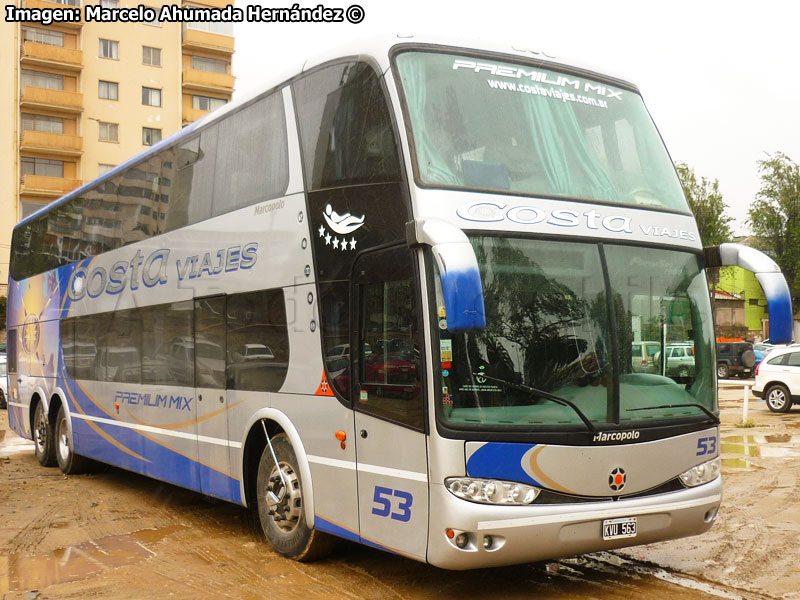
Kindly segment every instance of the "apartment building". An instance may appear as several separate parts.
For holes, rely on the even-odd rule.
[[[0,21],[0,56],[5,59],[0,67],[0,225],[0,295],[6,295],[11,234],[14,224],[43,206],[110,169],[230,100],[235,85],[231,67],[234,44],[232,24],[199,22],[106,23],[82,20],[78,22],[44,25],[34,22],[11,23]],[[19,7],[40,9],[98,3],[107,7],[134,7],[141,3],[158,10],[164,5],[177,3],[154,0],[104,0],[100,2],[75,0],[16,0]],[[105,228],[114,228],[115,213],[83,215]],[[225,8],[226,0],[200,0],[182,3],[186,6]]]

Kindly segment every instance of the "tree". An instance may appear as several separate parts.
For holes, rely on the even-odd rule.
[[[733,218],[726,215],[727,206],[723,200],[718,184],[718,180],[711,181],[704,176],[698,181],[693,169],[681,162],[677,163],[676,167],[683,190],[692,211],[695,217],[703,246],[715,246],[730,241],[734,234],[729,225]]]
[[[778,263],[789,285],[793,298],[800,296],[797,277],[800,266],[800,167],[782,152],[777,152],[758,162],[758,167],[761,178],[761,187],[749,211],[748,223],[754,235],[754,246],[768,254]]]

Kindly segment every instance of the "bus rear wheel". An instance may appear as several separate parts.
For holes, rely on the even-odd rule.
[[[35,447],[35,456],[42,466],[51,467],[56,465],[56,456],[53,431],[43,404],[40,400],[37,402],[34,414],[32,435]]]
[[[66,412],[63,405],[59,409],[55,429],[56,458],[59,467],[64,474],[76,474],[84,472],[88,465],[88,461],[85,457],[79,456],[74,453],[69,434],[69,429]]]
[[[286,435],[282,433],[270,439],[280,468],[280,473],[268,446],[265,447],[260,459],[257,478],[257,506],[259,519],[262,531],[270,543],[277,552],[289,558],[300,561],[309,561],[324,557],[332,551],[335,539],[326,534],[310,528],[306,522],[302,482],[295,453]]]

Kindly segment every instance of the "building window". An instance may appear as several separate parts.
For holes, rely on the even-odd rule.
[[[64,178],[64,161],[58,160],[29,157],[21,156],[21,175],[32,175]]]
[[[66,5],[71,6],[80,7],[80,0],[50,0],[58,4]]]
[[[114,100],[118,100],[118,83],[114,82],[99,80],[99,98],[104,99]]]
[[[119,59],[119,42],[117,41],[105,39],[99,39],[99,56],[103,58],[115,59]]]
[[[156,66],[161,66],[161,49],[147,46],[143,46],[143,64],[147,65]]]
[[[118,8],[119,6],[119,0],[100,0],[100,5],[105,8]]]
[[[99,163],[101,164],[98,164],[98,177],[104,175],[115,168],[116,165]]]
[[[227,22],[186,22],[186,28],[190,29],[225,35],[233,36],[233,23]]]
[[[161,105],[161,90],[159,89],[146,87],[142,86],[142,104],[145,105],[160,107]]]
[[[23,27],[23,33],[24,41],[34,42],[37,43],[62,47],[64,46],[64,34],[61,32],[29,27]]]
[[[205,57],[193,56],[192,59],[192,68],[198,70],[226,74],[228,70],[228,64],[225,60],[206,58]]]
[[[99,141],[115,142],[119,142],[118,133],[118,124],[114,123],[105,122],[99,121]]]
[[[24,201],[20,201],[22,214],[21,215],[22,219],[26,218],[41,209],[48,205],[48,202]]]
[[[218,98],[196,95],[192,95],[192,107],[197,110],[208,111],[214,110],[226,104],[226,100]]]
[[[161,141],[162,137],[162,130],[153,128],[143,127],[142,132],[142,144],[148,146],[153,145]]]
[[[161,22],[159,21],[157,17],[152,21],[142,21],[142,24],[159,27],[161,26]],[[157,14],[159,9],[155,8],[152,10],[155,10]]]
[[[64,134],[64,122],[62,118],[26,113],[22,113],[22,124],[24,132],[29,130],[60,134]]]
[[[64,90],[64,77],[61,75],[22,69],[22,87],[29,86],[38,87],[55,90]]]

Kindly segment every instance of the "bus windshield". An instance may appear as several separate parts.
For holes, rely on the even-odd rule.
[[[712,357],[714,336],[707,282],[698,256],[687,252],[590,243],[561,242],[494,236],[471,236],[484,287],[487,328],[481,332],[448,332],[441,288],[436,291],[442,383],[442,415],[452,428],[514,426],[543,430],[584,428],[587,420],[596,424],[644,427],[680,419],[707,418],[707,411],[715,411],[715,384]],[[573,403],[580,410],[545,399],[540,391]]]
[[[412,130],[416,177],[421,186],[484,190],[547,197],[563,197],[689,212],[675,170],[658,133],[638,93],[597,80],[547,69],[537,65],[516,64],[490,59],[442,53],[409,51],[397,55],[396,62],[404,93],[406,116]]]

